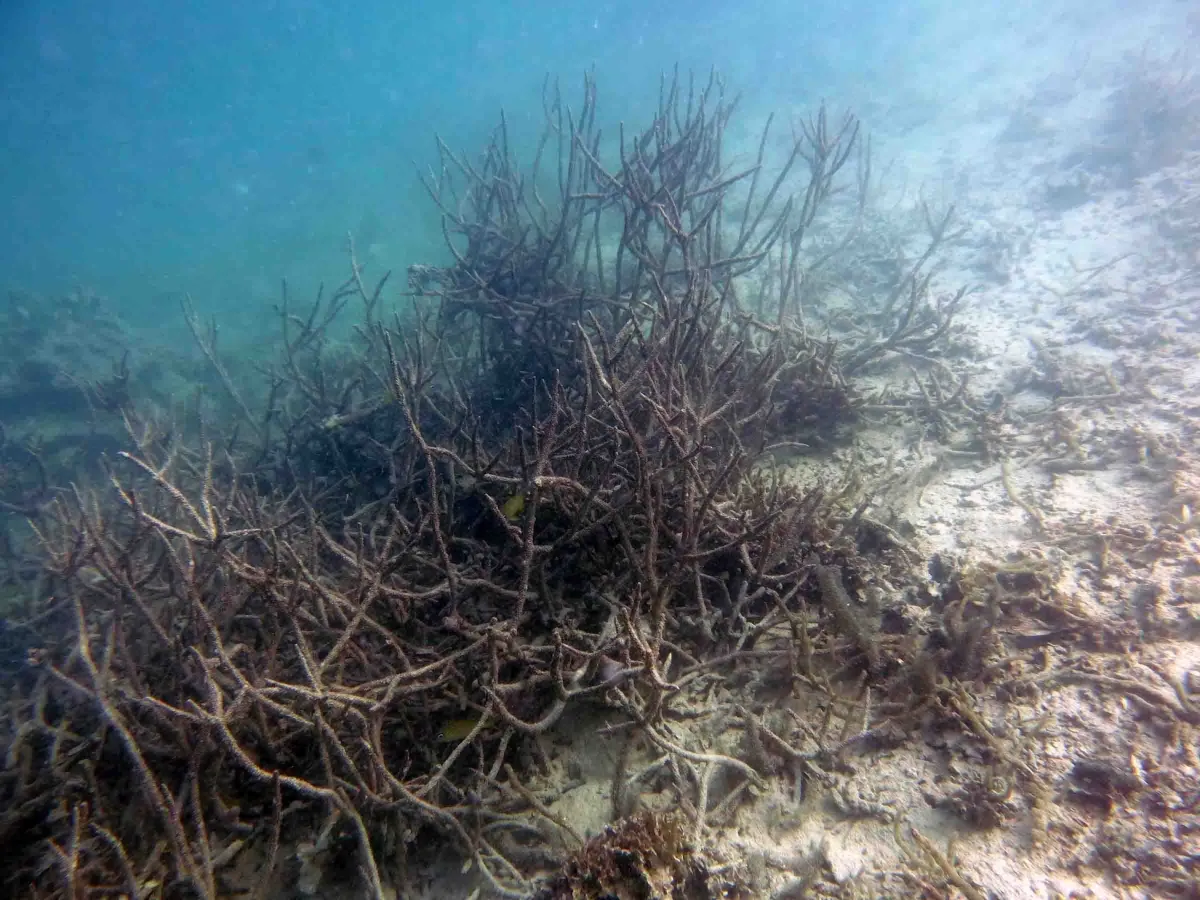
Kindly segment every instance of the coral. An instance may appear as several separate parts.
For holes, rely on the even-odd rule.
[[[378,308],[387,276],[368,286],[352,250],[350,280],[299,315],[286,293],[280,306],[280,353],[263,390],[241,391],[208,330],[185,308],[191,331],[241,422],[220,446],[191,442],[130,407],[128,448],[116,456],[107,487],[61,494],[37,522],[49,591],[2,737],[10,765],[0,776],[4,807],[58,812],[17,847],[11,877],[37,877],[40,892],[80,896],[150,879],[205,898],[228,893],[233,861],[252,848],[265,855],[258,891],[289,877],[277,856],[281,843],[317,845],[315,833],[342,834],[366,889],[377,897],[400,848],[383,834],[438,834],[471,862],[485,886],[508,895],[531,887],[517,863],[532,833],[571,832],[523,782],[519,759],[573,707],[601,693],[678,766],[685,787],[702,786],[690,828],[702,832],[709,774],[719,767],[751,781],[759,776],[738,759],[683,747],[660,725],[678,689],[676,662],[736,649],[778,604],[798,605],[813,549],[835,566],[855,559],[853,532],[840,539],[825,524],[832,507],[821,495],[751,476],[773,445],[797,434],[781,407],[835,422],[850,406],[830,345],[782,322],[761,322],[741,309],[734,282],[778,248],[792,205],[777,206],[796,160],[809,159],[806,215],[813,215],[857,138],[853,118],[831,133],[824,112],[797,134],[791,162],[769,179],[760,163],[731,174],[719,150],[732,107],[716,78],[704,85],[666,84],[656,121],[624,144],[619,166],[599,159],[592,82],[574,117],[557,95],[548,99],[547,139],[561,148],[560,196],[548,203],[511,161],[503,124],[477,166],[443,149],[443,179],[429,186],[444,215],[453,265],[411,275],[425,287],[408,322],[385,328]],[[361,312],[354,349],[332,346],[329,330],[353,302]],[[717,211],[735,200],[748,216],[728,244]],[[25,819],[18,811],[0,818],[0,829],[16,838]]]
[[[644,812],[616,823],[588,842],[568,859],[559,874],[535,894],[536,900],[591,900],[600,896],[619,900],[737,900],[751,896],[743,879],[730,877],[728,870],[718,872],[688,840],[689,829],[685,818],[677,813]]]
[[[94,398],[121,411],[130,433],[102,480],[33,503],[45,586],[22,636],[28,659],[5,689],[9,714],[0,724],[0,832],[10,856],[5,885],[38,897],[281,895],[298,888],[290,856],[335,853],[370,897],[383,897],[410,845],[436,840],[457,852],[484,890],[508,897],[530,892],[547,856],[579,840],[529,776],[543,737],[583,704],[600,698],[636,739],[656,750],[683,817],[642,814],[586,845],[565,877],[626,878],[629,896],[737,896],[694,847],[764,776],[737,756],[690,744],[669,727],[673,706],[697,673],[743,662],[826,686],[825,722],[815,729],[759,730],[760,748],[808,777],[871,723],[870,682],[891,679],[899,664],[851,608],[845,589],[864,569],[911,564],[859,510],[853,487],[805,490],[771,474],[772,454],[855,420],[855,397],[845,373],[895,352],[923,350],[944,335],[959,300],[928,304],[928,254],[892,287],[880,328],[842,346],[805,328],[801,298],[810,229],[858,144],[856,119],[832,123],[824,109],[795,131],[782,167],[770,172],[763,158],[730,170],[721,147],[733,107],[717,77],[700,83],[665,80],[654,120],[603,159],[591,78],[575,111],[550,90],[544,140],[531,171],[516,164],[503,121],[477,163],[440,146],[441,165],[427,186],[442,215],[451,265],[411,270],[408,315],[384,315],[386,275],[369,283],[351,246],[351,277],[301,310],[286,291],[280,302],[278,355],[248,391],[190,307],[186,321],[226,398],[219,416],[176,429],[130,401],[119,371]],[[813,669],[835,637],[808,622],[818,598],[866,666],[850,696]],[[761,265],[783,276],[745,301],[745,283]],[[613,794],[618,813],[638,805],[627,780]],[[949,219],[931,222],[936,250]],[[795,749],[796,733],[818,748]]]

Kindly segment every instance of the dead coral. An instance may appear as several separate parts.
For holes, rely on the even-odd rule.
[[[536,900],[592,900],[601,896],[618,900],[740,900],[751,896],[744,880],[727,867],[713,865],[689,840],[689,826],[682,814],[645,812],[615,823],[571,856],[557,875],[535,895]]]
[[[768,176],[762,160],[736,171],[725,167],[720,143],[733,106],[716,77],[706,83],[666,81],[654,122],[622,142],[618,160],[601,159],[591,80],[578,115],[549,93],[544,164],[558,151],[558,197],[544,197],[510,157],[503,124],[477,166],[441,147],[443,168],[429,185],[444,215],[453,265],[412,275],[422,290],[407,320],[385,328],[380,307],[386,276],[369,285],[353,252],[348,282],[299,313],[286,293],[280,305],[280,357],[255,391],[240,389],[210,330],[189,315],[195,338],[229,398],[224,419],[198,422],[197,434],[223,434],[224,444],[191,440],[131,410],[129,447],[117,456],[104,486],[61,494],[38,525],[49,595],[36,612],[33,651],[0,730],[0,833],[13,836],[9,885],[36,883],[37,896],[102,897],[114,883],[163,885],[209,899],[249,887],[264,893],[295,873],[268,864],[257,885],[232,884],[234,860],[251,849],[275,861],[282,845],[319,847],[332,834],[363,890],[380,898],[407,843],[436,836],[470,863],[482,889],[509,896],[528,892],[538,869],[526,847],[572,830],[522,778],[545,735],[572,706],[603,695],[664,758],[693,835],[703,835],[714,772],[752,783],[761,777],[742,760],[690,746],[663,724],[687,669],[748,650],[771,628],[798,614],[812,588],[807,558],[851,570],[859,564],[854,522],[835,524],[827,496],[756,476],[758,462],[805,427],[835,427],[851,406],[833,346],[784,321],[794,296],[773,297],[774,325],[743,306],[737,279],[767,259],[787,233],[790,258],[799,266],[803,234],[857,139],[852,117],[832,129],[823,111],[798,133],[784,168]],[[332,343],[329,329],[353,301],[362,311],[352,349]],[[731,241],[721,211],[736,207],[746,215]],[[737,783],[719,804],[737,804]],[[42,829],[21,827],[36,812]]]
[[[953,813],[975,829],[996,829],[1012,822],[1020,811],[1013,798],[1015,784],[1013,777],[996,768],[989,771],[971,773],[964,779],[959,787],[947,795],[933,800],[934,805]]]

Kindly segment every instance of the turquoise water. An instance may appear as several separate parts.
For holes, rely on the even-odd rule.
[[[283,276],[304,291],[344,275],[346,233],[382,267],[440,260],[438,219],[418,183],[414,168],[434,160],[434,132],[470,154],[481,146],[503,107],[518,134],[540,125],[542,79],[554,75],[574,90],[586,69],[596,67],[603,117],[636,121],[655,100],[659,74],[676,64],[705,73],[714,65],[747,94],[747,105],[810,104],[856,69],[867,71],[907,12],[864,4],[604,2],[600,3],[472,3],[156,2],[141,0],[59,3],[9,1],[0,12],[0,219],[0,286],[53,293],[82,286],[102,294],[133,325],[153,325],[174,312],[179,294],[190,292],[199,308],[248,325],[274,300]]]
[[[0,296],[20,296],[0,309],[1,355],[30,349],[15,333],[30,324],[27,308],[74,292],[116,319],[126,344],[197,358],[178,307],[187,295],[202,318],[220,322],[223,350],[253,360],[275,332],[281,281],[302,301],[349,274],[348,236],[370,280],[392,269],[393,298],[412,264],[439,265],[447,260],[438,212],[417,176],[437,161],[436,135],[467,160],[478,158],[503,111],[517,158],[527,163],[543,122],[543,85],[555,79],[577,107],[585,71],[594,71],[609,162],[616,165],[616,127],[642,128],[650,119],[664,72],[720,73],[742,102],[724,141],[729,158],[752,159],[765,116],[776,112],[774,153],[821,103],[857,114],[874,147],[880,209],[913,209],[919,197],[952,204],[978,224],[1002,206],[1042,214],[1042,192],[1129,182],[1137,143],[1162,125],[1121,112],[1122,84],[1138,83],[1131,59],[1158,59],[1168,73],[1188,67],[1177,55],[1197,21],[1187,5],[1169,0],[1134,7],[1122,0],[833,2],[634,2],[335,3],[300,0],[255,3],[112,0],[61,2],[7,1],[0,10]],[[195,380],[186,370],[177,383],[158,378],[165,393]],[[99,377],[94,365],[75,374],[87,381]]]

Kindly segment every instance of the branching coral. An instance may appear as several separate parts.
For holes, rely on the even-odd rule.
[[[132,444],[113,464],[109,488],[61,495],[39,529],[52,596],[37,613],[37,648],[8,698],[0,834],[20,841],[10,878],[35,881],[35,896],[102,896],[118,883],[131,895],[226,896],[238,854],[262,853],[260,897],[295,875],[281,860],[282,843],[327,846],[315,836],[343,835],[365,888],[381,897],[404,836],[436,834],[454,844],[492,892],[511,897],[529,891],[533,874],[516,850],[567,827],[522,779],[518,760],[575,705],[602,694],[700,790],[692,830],[702,833],[709,775],[719,765],[752,782],[759,775],[743,761],[682,746],[663,727],[682,669],[735,658],[775,624],[795,626],[818,589],[810,575],[814,555],[834,619],[878,674],[878,649],[838,605],[832,579],[857,567],[856,519],[835,521],[830,499],[755,472],[764,456],[818,419],[828,430],[852,407],[835,348],[791,323],[788,279],[766,308],[779,311],[772,323],[742,302],[740,278],[777,252],[799,266],[803,238],[858,138],[853,118],[831,130],[823,111],[797,135],[782,168],[769,175],[763,155],[741,169],[725,164],[721,137],[734,108],[716,78],[700,86],[677,78],[665,82],[656,117],[641,133],[621,136],[617,161],[603,161],[591,80],[574,116],[555,91],[547,94],[547,131],[531,173],[512,161],[503,123],[478,165],[441,146],[441,167],[429,179],[455,263],[410,272],[412,317],[387,327],[379,311],[385,278],[369,286],[355,257],[347,283],[300,315],[284,296],[280,360],[266,375],[267,408],[253,410],[222,366],[212,334],[192,328],[246,426],[223,444],[188,443],[126,409]],[[328,329],[356,301],[362,309],[354,352],[332,351]]]

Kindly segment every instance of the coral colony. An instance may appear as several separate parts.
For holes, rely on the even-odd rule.
[[[930,276],[954,212],[927,210],[925,248],[898,266],[853,330],[836,338],[805,320],[808,301],[838,279],[838,253],[863,232],[871,161],[856,120],[819,111],[785,139],[768,122],[754,158],[729,158],[723,139],[735,107],[719,80],[664,79],[655,116],[642,130],[600,130],[592,79],[575,107],[547,84],[542,139],[519,155],[502,120],[481,156],[468,157],[439,142],[440,164],[423,179],[444,226],[448,264],[412,267],[398,308],[387,276],[370,280],[350,244],[351,278],[306,306],[282,292],[276,357],[252,379],[230,369],[216,332],[184,307],[219,402],[172,421],[146,412],[126,364],[80,394],[125,432],[96,476],[55,491],[36,450],[4,452],[5,509],[31,518],[36,535],[6,555],[38,589],[26,616],[5,635],[0,826],[8,891],[43,898],[289,896],[387,896],[413,872],[448,856],[471,897],[751,897],[753,873],[707,854],[705,838],[771,789],[798,800],[822,788],[846,815],[893,822],[911,882],[927,896],[989,896],[898,811],[831,787],[854,755],[895,744],[931,715],[986,750],[987,770],[946,802],[990,828],[1030,809],[1035,828],[1049,801],[1019,735],[994,733],[968,688],[989,675],[1003,605],[1042,586],[1037,567],[958,572],[925,559],[871,512],[872,487],[852,461],[806,486],[783,475],[787,459],[837,443],[864,415],[907,414],[929,429],[972,432],[987,452],[998,412],[933,365],[909,397],[869,393],[864,376],[890,360],[935,357],[946,345],[965,292],[938,293]],[[554,805],[577,773],[561,735],[579,730],[610,747],[608,828],[584,832]],[[722,725],[701,739],[688,722],[719,712]],[[1050,609],[1032,613],[1063,629],[1071,620]]]

